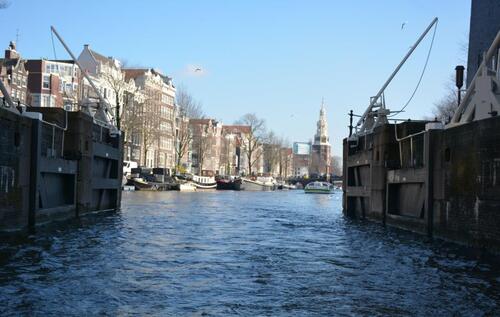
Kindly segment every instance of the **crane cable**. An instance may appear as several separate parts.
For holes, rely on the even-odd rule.
[[[391,117],[395,116],[404,111],[404,110],[409,104],[412,100],[416,93],[420,85],[427,68],[434,42],[437,28],[437,23],[439,22],[436,22],[433,33],[429,49],[427,55],[425,63],[423,68],[416,86],[407,102],[405,104],[399,111],[396,111],[391,115],[387,117]]]

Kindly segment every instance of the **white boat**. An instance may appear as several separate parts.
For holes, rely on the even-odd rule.
[[[192,180],[192,185],[199,189],[216,189],[217,185],[217,183],[214,177],[203,176],[193,175]]]
[[[315,182],[308,183],[304,189],[304,192],[307,193],[326,194],[330,194],[333,186],[330,183],[326,182],[315,181]]]
[[[123,186],[123,191],[135,191],[135,186],[133,185],[127,185]]]
[[[290,184],[283,184],[283,189],[294,190],[298,188],[294,185]]]
[[[186,182],[188,183],[181,183],[179,186],[179,190],[182,191],[196,191],[197,188],[190,182]]]
[[[271,191],[276,189],[276,183],[272,177],[258,177],[254,180],[246,178],[242,178],[245,190],[250,191]]]

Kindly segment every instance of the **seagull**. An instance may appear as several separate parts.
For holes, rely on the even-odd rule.
[[[403,22],[401,26],[401,30],[403,30],[405,26],[408,22],[406,21],[404,22]]]
[[[200,72],[203,70],[201,68],[197,68],[196,67],[195,72]]]

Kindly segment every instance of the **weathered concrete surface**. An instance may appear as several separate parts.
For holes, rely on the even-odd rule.
[[[19,116],[0,107],[0,231],[9,231],[24,230],[28,228],[29,217],[30,175],[30,158],[31,136],[31,120]]]
[[[434,215],[434,234],[439,237],[448,238],[469,244],[495,248],[500,250],[500,117],[474,122],[443,131],[441,139],[440,152],[435,151],[434,161],[441,161],[444,172],[441,184],[435,183],[443,187],[443,199],[435,199],[436,209]]]
[[[68,129],[65,135],[64,155],[66,159],[73,159],[77,161],[79,172],[76,181],[76,209],[77,215],[103,210],[119,209],[121,200],[122,160],[122,149],[123,143],[120,136],[111,136],[108,129],[95,124],[90,116],[82,112],[69,112],[67,117]],[[36,111],[42,112],[47,119],[64,126],[66,118],[65,113],[59,108],[36,108]]]
[[[421,152],[415,138],[410,152],[399,146],[394,134],[389,133],[395,126],[387,124],[375,130],[367,146],[349,147],[348,141],[344,139],[344,165],[345,169],[344,190],[344,212],[351,216],[379,221],[389,225],[493,251],[500,252],[500,116],[444,130],[430,130],[418,135],[423,137]],[[423,125],[405,124],[398,129],[398,139],[424,130]],[[379,163],[381,157],[385,158]]]
[[[103,210],[119,209],[121,199],[122,141],[120,136],[112,137],[108,130],[94,123],[90,116],[79,112],[67,113],[57,108],[29,108],[30,112],[38,112],[43,114],[43,121],[28,118],[0,108],[0,232],[7,232],[27,230],[48,222],[76,217],[81,214]]]

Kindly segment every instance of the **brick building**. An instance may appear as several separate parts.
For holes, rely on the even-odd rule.
[[[29,73],[28,80],[28,89],[30,93],[30,97],[28,101],[29,105],[36,107],[67,107],[67,109],[74,109],[78,103],[79,95],[80,72],[77,65],[72,61],[38,59],[26,60],[26,68]]]
[[[242,144],[246,140],[246,136],[251,133],[251,127],[246,125],[223,125],[221,137],[222,143],[220,166],[221,174],[230,175],[238,175],[246,171],[248,164],[248,159]]]
[[[292,171],[293,169],[292,175],[296,177],[305,177],[309,176],[309,170],[311,163],[311,142],[294,142],[292,152],[293,150],[292,167]]]
[[[20,55],[16,50],[16,44],[11,41],[5,52],[4,58],[0,59],[0,78],[5,86],[11,97],[13,102],[18,102],[26,104],[28,99],[28,91],[27,87],[28,79],[28,72],[25,65],[25,60],[22,60]],[[2,96],[1,91],[0,96]]]
[[[191,172],[198,175],[209,176],[220,174],[221,145],[222,125],[214,119],[189,119],[189,129],[192,135],[191,154]]]

